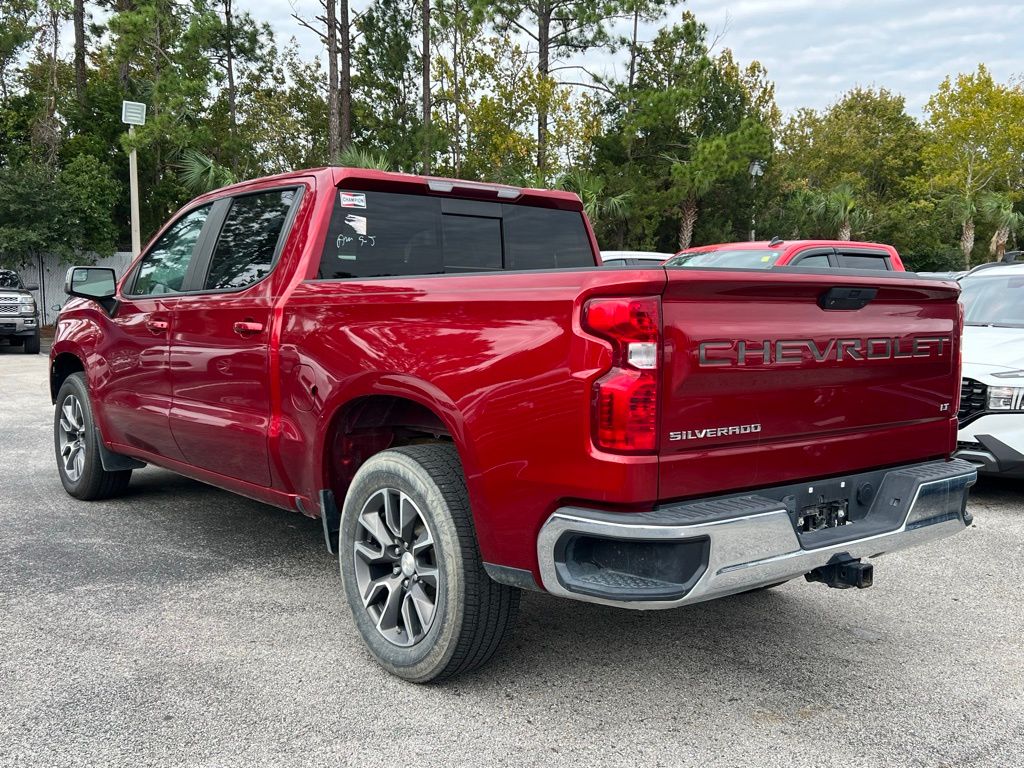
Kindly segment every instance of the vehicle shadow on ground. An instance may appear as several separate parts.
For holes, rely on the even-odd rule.
[[[24,351],[23,345],[13,345],[5,341],[0,341],[0,355],[24,355],[29,356]],[[41,348],[38,355],[31,355],[30,357],[48,356],[51,345],[51,339],[45,338],[41,340]]]

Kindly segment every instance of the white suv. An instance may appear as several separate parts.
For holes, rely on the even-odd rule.
[[[1024,263],[986,268],[967,275],[961,281],[965,320],[963,343],[963,364],[957,456],[977,464],[980,472],[1024,479]]]

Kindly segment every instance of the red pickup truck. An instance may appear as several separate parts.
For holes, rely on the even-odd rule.
[[[894,271],[906,271],[898,253],[892,245],[855,241],[809,240],[783,241],[777,238],[767,242],[740,242],[700,246],[680,251],[667,263],[671,266],[694,268],[731,268],[762,269],[787,266],[815,269],[870,269]]]
[[[327,546],[338,554],[344,589],[361,637],[386,670],[422,682],[476,668],[492,656],[515,616],[520,588],[629,608],[669,608],[774,585],[801,576],[836,587],[869,586],[873,571],[863,559],[957,532],[970,523],[965,496],[976,475],[972,464],[948,458],[956,446],[961,320],[957,284],[877,271],[599,269],[596,241],[574,194],[332,167],[240,183],[195,199],[171,219],[117,284],[110,269],[72,267],[50,359],[55,449],[61,482],[78,499],[99,499],[124,490],[133,469],[151,463],[270,504],[322,519]]]

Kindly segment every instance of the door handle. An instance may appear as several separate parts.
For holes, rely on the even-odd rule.
[[[165,321],[151,319],[146,321],[146,326],[153,334],[158,334],[166,332],[170,326],[169,322]]]
[[[263,324],[258,322],[248,321],[238,321],[233,324],[233,331],[242,337],[255,334],[263,331]]]

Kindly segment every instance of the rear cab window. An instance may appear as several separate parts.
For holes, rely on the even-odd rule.
[[[851,269],[859,269],[892,270],[891,262],[887,254],[882,253],[860,252],[849,252],[837,251],[838,264],[840,268]]]
[[[581,212],[513,204],[387,192],[338,190],[317,277],[327,280],[524,270],[591,267],[597,266]]]

